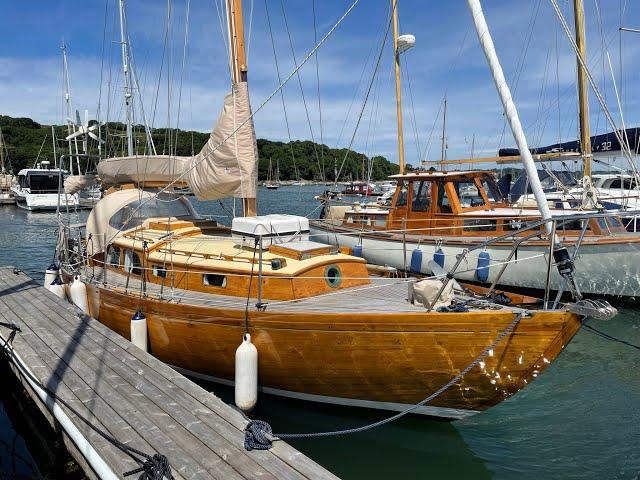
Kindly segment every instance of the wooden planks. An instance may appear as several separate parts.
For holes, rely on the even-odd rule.
[[[0,268],[0,321],[17,323],[22,330],[14,339],[13,346],[40,382],[62,398],[93,425],[128,445],[149,454],[160,453],[167,457],[176,478],[272,479],[337,478],[284,442],[277,442],[271,451],[246,452],[243,447],[243,430],[247,422],[243,415],[155,358],[140,350],[102,324],[88,317],[80,318],[75,308],[38,285],[24,274],[14,274],[12,268]],[[73,422],[113,470],[120,474],[137,466],[131,458],[113,446],[81,420],[65,408]],[[5,340],[10,332],[0,327],[0,336]]]

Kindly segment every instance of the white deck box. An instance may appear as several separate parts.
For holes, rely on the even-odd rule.
[[[240,243],[251,246],[255,244],[256,239],[262,239],[262,246],[265,248],[272,244],[277,244],[295,241],[307,241],[309,238],[309,220],[305,217],[282,214],[267,215],[252,217],[237,217],[232,220],[232,237]]]

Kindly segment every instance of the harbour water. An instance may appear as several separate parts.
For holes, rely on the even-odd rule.
[[[379,429],[353,436],[293,441],[294,446],[344,479],[431,478],[570,478],[640,478],[640,409],[640,375],[640,351],[608,341],[583,329],[548,370],[526,389],[491,410],[462,421],[448,422],[411,416]],[[52,259],[57,222],[55,213],[31,213],[10,206],[0,208],[0,265],[16,265],[34,278],[42,279],[42,272]],[[383,418],[385,413],[282,399],[263,395],[252,417],[269,421],[276,432],[303,432],[342,429],[361,425]],[[0,398],[0,479],[16,472],[25,478],[40,477],[41,467],[33,432],[20,426],[20,414],[5,405],[7,401],[3,394]],[[325,187],[307,186],[303,187],[283,187],[274,191],[260,190],[259,204],[262,213],[281,212],[317,216],[317,203],[312,199]],[[629,304],[618,304],[621,313],[609,323],[589,321],[602,331],[640,345],[640,308]],[[221,204],[217,202],[196,203],[199,211],[223,221],[233,207],[231,200]],[[204,384],[225,400],[232,401],[233,395],[229,388]],[[87,213],[80,213],[75,221],[84,219]]]

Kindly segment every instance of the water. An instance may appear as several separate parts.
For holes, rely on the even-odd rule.
[[[448,422],[411,416],[377,430],[349,437],[292,441],[293,445],[339,476],[346,479],[429,478],[494,478],[498,479],[583,478],[607,478],[638,479],[640,474],[640,375],[640,351],[608,341],[582,330],[544,374],[519,394],[486,412],[462,421]],[[36,278],[42,278],[42,271],[51,261],[56,221],[52,213],[30,213],[11,207],[1,207],[0,212],[0,265],[16,265]],[[348,428],[372,422],[386,415],[379,412],[282,399],[263,395],[253,416],[270,422],[276,432],[301,432]],[[283,187],[276,191],[260,190],[260,213],[284,212],[318,217],[313,196],[322,193],[323,186]],[[620,314],[609,323],[590,321],[593,326],[640,345],[640,308],[620,303]],[[15,420],[5,414],[0,403],[0,447],[15,440]],[[195,203],[200,211],[209,215],[223,215],[232,208],[232,201],[225,201],[222,207],[218,202]],[[232,390],[215,385],[205,385],[229,402],[233,397]],[[25,445],[18,436],[19,454],[28,460],[31,446],[27,435]],[[0,469],[7,469],[7,452],[0,450]]]

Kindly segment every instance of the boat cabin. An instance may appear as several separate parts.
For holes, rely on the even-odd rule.
[[[389,208],[356,206],[346,211],[342,222],[344,226],[365,228],[373,230],[406,231],[410,234],[431,235],[435,236],[448,235],[476,237],[498,236],[522,228],[526,222],[540,219],[537,211],[529,209],[513,208],[505,201],[491,172],[483,171],[454,171],[450,172],[430,171],[390,176],[398,182]],[[588,232],[598,234],[622,233],[626,230],[619,219],[612,217],[605,219],[591,219],[588,228]],[[567,233],[578,234],[583,227],[579,221],[563,228]],[[553,215],[567,215],[571,213],[563,210],[552,210]]]
[[[58,169],[45,169],[39,168],[37,169],[22,169],[18,174],[18,181],[19,187],[23,190],[27,190],[33,194],[57,194],[67,174],[66,171]]]
[[[344,195],[359,195],[368,196],[374,194],[374,190],[373,186],[366,182],[351,182],[346,184],[342,192],[340,192]]]

